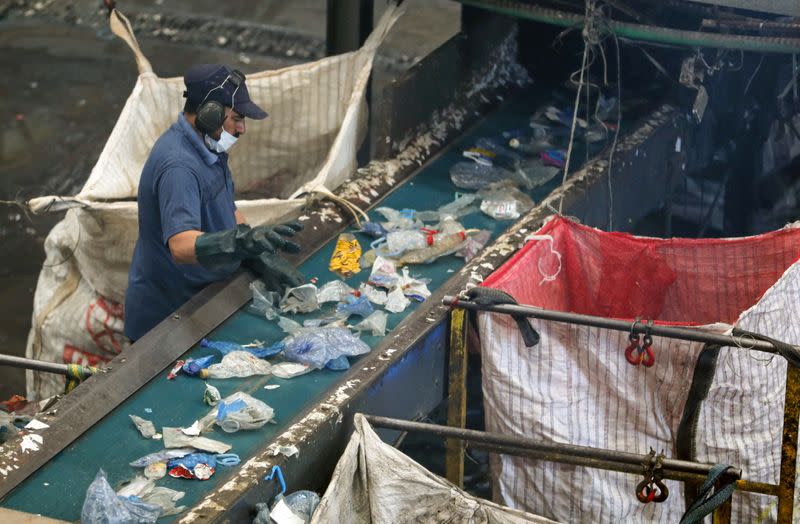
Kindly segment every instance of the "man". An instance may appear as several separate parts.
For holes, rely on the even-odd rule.
[[[201,65],[190,69],[184,76],[186,104],[176,122],[157,140],[143,168],[138,191],[139,234],[131,265],[125,303],[125,336],[136,341],[209,283],[229,277],[243,264],[260,274],[269,288],[279,291],[284,286],[298,286],[303,280],[289,263],[274,253],[276,249],[297,253],[301,247],[287,239],[303,228],[298,223],[250,228],[235,205],[233,183],[228,163],[228,150],[246,131],[245,118],[264,119],[268,115],[250,99],[242,73],[222,65]]]

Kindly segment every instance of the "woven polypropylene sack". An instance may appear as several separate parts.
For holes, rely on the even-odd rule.
[[[800,229],[790,228],[746,238],[703,240],[645,238],[601,231],[554,217],[516,254],[482,284],[508,292],[521,303],[550,309],[622,319],[654,319],[658,324],[699,325],[722,334],[734,326],[798,345],[800,339],[800,269]],[[565,443],[644,454],[653,449],[675,458],[677,432],[702,344],[653,336],[654,366],[632,366],[624,357],[629,334],[601,328],[530,319],[541,335],[540,345],[526,349],[513,319],[499,314],[480,313],[479,321],[487,431],[523,436],[547,443]],[[707,398],[702,403],[694,444],[697,462],[730,464],[742,468],[744,479],[762,482],[778,483],[785,383],[786,361],[781,357],[734,347],[721,349]],[[666,481],[671,494],[665,503],[642,505],[634,495],[641,476],[501,455],[492,457],[495,497],[510,506],[566,522],[678,522],[685,509],[682,482]],[[733,522],[753,522],[762,514],[775,519],[775,498],[738,492],[733,497]]]

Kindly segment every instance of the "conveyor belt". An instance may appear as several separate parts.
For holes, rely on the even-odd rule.
[[[204,381],[182,375],[168,382],[165,370],[157,376],[13,491],[1,504],[6,507],[68,520],[79,518],[85,490],[100,468],[105,470],[112,485],[116,485],[138,473],[127,463],[139,457],[163,448],[160,441],[142,439],[127,416],[132,413],[153,421],[158,429],[164,426],[187,426],[207,413],[209,408],[202,401]],[[272,438],[280,434],[297,414],[309,409],[344,377],[344,373],[322,370],[289,380],[266,377],[243,379],[211,380],[224,396],[238,390],[262,399],[276,410],[275,424],[270,424],[259,430],[229,434],[216,430],[208,436],[231,444],[244,461],[251,457]],[[506,104],[459,139],[453,146],[427,165],[413,178],[392,192],[380,205],[397,208],[434,209],[453,200],[456,189],[449,180],[448,169],[455,162],[461,160],[461,148],[470,146],[477,137],[499,135],[500,131],[527,126],[528,117],[543,99],[530,94]],[[249,313],[243,308],[208,335],[213,339],[248,343],[256,339],[270,343],[284,337],[276,325]],[[182,504],[193,506],[210,490],[218,488],[239,469],[219,468],[214,477],[204,482],[168,478],[158,481],[159,485],[187,492]],[[450,256],[426,266],[412,266],[412,273],[431,279],[430,289],[435,291],[463,265],[463,260]],[[336,277],[326,269],[335,239],[323,246],[299,268],[308,277],[317,277],[320,285]],[[512,223],[495,221],[479,212],[462,218],[464,227],[490,229],[495,237]],[[412,305],[404,314],[390,314],[388,328],[393,328],[420,305]],[[538,200],[551,191],[558,182],[554,180],[533,195]],[[347,281],[355,287],[369,275],[367,269]],[[194,357],[207,355],[210,351],[195,347],[185,356]],[[363,339],[373,346],[380,342],[378,338],[364,335]],[[267,391],[262,387],[267,384],[279,384],[280,388]],[[367,244],[366,237],[359,236],[363,246]],[[325,316],[318,311],[310,317]]]

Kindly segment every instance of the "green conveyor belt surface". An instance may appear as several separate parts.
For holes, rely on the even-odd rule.
[[[175,380],[167,380],[165,370],[29,478],[2,502],[5,507],[72,521],[79,519],[86,489],[101,467],[115,488],[141,471],[127,465],[137,458],[163,449],[162,441],[143,439],[127,415],[132,414],[153,421],[158,431],[164,426],[185,427],[207,414],[210,408],[202,401],[205,381],[181,374]],[[209,381],[224,397],[236,391],[243,391],[266,402],[275,410],[275,422],[260,429],[229,434],[217,428],[205,436],[232,444],[231,453],[239,454],[243,462],[250,458],[267,442],[285,429],[288,422],[298,413],[318,401],[326,390],[339,380],[343,372],[321,370],[288,380],[281,380],[271,376]],[[389,195],[380,205],[400,209],[432,210],[453,200],[457,188],[450,181],[448,170],[453,163],[462,160],[462,149],[473,145],[478,137],[500,137],[503,130],[527,128],[528,118],[543,101],[542,97],[530,93],[506,103],[463,135],[445,152],[427,164],[419,174]],[[209,335],[209,339],[249,343],[256,339],[270,343],[280,340],[284,336],[275,323],[250,313],[244,307]],[[180,503],[189,507],[199,502],[204,495],[224,482],[239,469],[219,466],[215,475],[208,481],[177,479],[166,476],[156,484],[187,492]],[[430,279],[429,289],[435,290],[465,263],[463,259],[448,255],[429,265],[410,266],[412,275]],[[335,239],[322,247],[299,268],[307,278],[318,277],[318,286],[338,277],[328,271],[328,263],[335,244]],[[460,218],[465,227],[489,229],[495,239],[512,221],[496,221],[479,212]],[[387,333],[419,305],[414,303],[403,313],[389,315]],[[534,201],[540,199],[560,182],[560,176],[533,192]],[[346,281],[353,287],[366,280],[370,270],[364,270]],[[198,357],[210,354],[211,350],[195,347],[183,357]],[[326,317],[333,307],[327,303],[323,311],[310,314],[308,318]],[[361,337],[374,348],[379,338],[366,335]],[[370,239],[357,234],[363,249],[367,250]],[[265,384],[278,384],[281,388],[265,390]],[[382,219],[377,213],[370,213],[373,220]],[[583,159],[585,154],[581,150],[574,158]]]

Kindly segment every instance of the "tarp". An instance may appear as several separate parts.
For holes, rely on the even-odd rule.
[[[53,228],[45,242],[46,259],[38,281],[26,355],[36,359],[92,364],[109,360],[128,344],[122,333],[124,314],[122,310],[130,261],[138,234],[136,197],[141,170],[156,139],[175,121],[183,106],[183,78],[159,78],[141,51],[127,19],[115,10],[110,17],[111,29],[133,49],[139,70],[138,79],[83,189],[73,197],[42,197],[30,200],[29,206],[36,212],[68,209],[65,218]],[[265,71],[247,74],[249,96],[270,114],[265,121],[248,121],[247,137],[238,143],[229,158],[237,193],[265,196],[235,203],[251,225],[274,223],[300,212],[307,194],[327,195],[353,174],[357,166],[356,153],[366,131],[367,110],[365,92],[376,50],[404,9],[391,4],[362,48],[356,51],[274,71]],[[38,399],[63,390],[63,378],[39,373],[34,380],[29,371],[27,396]]]
[[[698,325],[723,334],[734,326],[794,344],[800,344],[800,229],[790,227],[753,237],[709,240],[641,238],[626,234],[604,232],[557,217],[547,222],[525,246],[482,284],[508,292],[521,303],[550,309],[629,320],[639,317],[661,324]],[[633,366],[624,358],[629,333],[534,319],[530,323],[541,335],[540,345],[526,349],[514,321],[505,315],[481,313],[479,319],[487,431],[533,438],[546,443],[567,443],[644,454],[652,449],[676,457],[676,436],[702,344],[654,336],[655,364],[651,367]],[[742,468],[743,478],[760,482],[778,483],[785,385],[786,361],[781,357],[735,347],[721,349],[707,398],[702,402],[694,443],[697,462],[725,463]],[[671,496],[663,503],[642,505],[634,495],[640,476],[501,455],[493,456],[492,467],[496,499],[507,505],[566,522],[677,522],[685,510],[682,482],[667,481]],[[777,499],[736,491],[733,497],[733,522],[775,521]]]
[[[381,441],[362,414],[356,414],[354,422],[355,430],[336,467],[330,483],[312,519],[312,523],[384,524],[428,522],[443,522],[483,524],[553,523],[547,519],[498,505],[470,495],[444,479],[435,475],[395,448]]]

